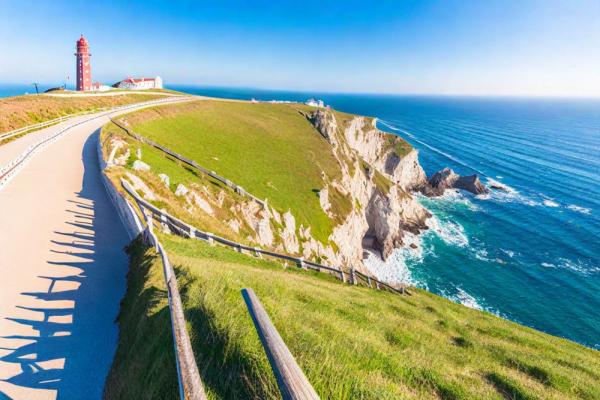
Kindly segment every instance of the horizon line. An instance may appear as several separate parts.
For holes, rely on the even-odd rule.
[[[459,97],[482,98],[505,98],[538,99],[570,99],[593,100],[600,100],[600,94],[588,95],[556,94],[537,94],[533,93],[495,94],[467,93],[446,93],[424,92],[393,92],[353,91],[318,89],[305,89],[281,88],[239,85],[217,84],[187,83],[168,83],[163,86],[168,89],[171,86],[186,86],[200,88],[215,88],[236,89],[257,90],[279,92],[293,92],[310,94],[349,95],[381,96],[398,97]],[[33,86],[33,83],[9,81],[7,82],[0,82],[0,84],[11,85],[16,85]],[[58,85],[58,82],[38,82],[39,85],[49,86]]]

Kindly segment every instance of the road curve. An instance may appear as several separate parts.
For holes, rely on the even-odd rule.
[[[100,177],[96,148],[100,127],[110,120],[100,113],[77,117],[77,121],[87,121],[69,130],[66,134],[34,156],[0,192],[0,399],[101,399],[105,379],[111,364],[118,338],[118,328],[115,322],[126,287],[127,257],[123,250],[129,240],[106,193]],[[23,152],[29,145],[74,122],[70,121],[28,135],[0,148],[0,167]]]

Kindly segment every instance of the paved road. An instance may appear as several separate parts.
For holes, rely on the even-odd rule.
[[[107,116],[76,126],[66,135],[37,154],[0,192],[0,399],[100,399],[105,379],[110,367],[118,339],[118,328],[115,321],[126,286],[127,257],[123,250],[128,238],[106,194],[100,177],[96,149],[98,129],[109,120]],[[16,156],[30,144],[60,129],[56,125],[0,147],[0,166]],[[88,120],[94,115],[79,118]]]

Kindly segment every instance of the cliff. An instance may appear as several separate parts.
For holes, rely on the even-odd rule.
[[[410,192],[427,184],[426,175],[419,164],[417,151],[399,137],[379,131],[374,119],[329,110],[282,105],[255,105],[205,101],[164,107],[134,113],[121,118],[119,124],[160,143],[169,143],[168,147],[209,169],[213,169],[264,202],[260,204],[201,174],[189,174],[176,164],[156,155],[158,150],[136,144],[115,126],[105,128],[105,152],[113,165],[119,167],[112,172],[124,177],[148,200],[195,226],[237,241],[333,265],[353,267],[366,272],[363,260],[364,250],[376,250],[385,260],[395,248],[405,245],[407,234],[417,234],[426,228],[425,221],[430,215]],[[198,131],[191,132],[186,121],[198,117]],[[222,138],[230,142],[214,142]],[[218,121],[219,131],[213,131]]]
[[[399,137],[381,132],[376,127],[376,120],[358,116],[352,116],[344,121],[341,114],[326,110],[319,110],[310,115],[310,120],[331,146],[331,150],[338,161],[342,172],[341,178],[329,181],[321,191],[321,204],[326,206],[329,202],[329,194],[335,190],[351,198],[352,210],[344,221],[335,228],[331,238],[337,245],[341,261],[347,264],[362,267],[364,249],[377,250],[385,260],[394,249],[404,244],[403,239],[406,233],[418,233],[426,228],[425,221],[431,214],[408,192],[426,183],[426,176],[418,161],[418,153]]]

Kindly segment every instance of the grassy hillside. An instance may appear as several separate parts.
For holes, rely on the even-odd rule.
[[[600,398],[600,354],[596,351],[451,302],[440,297],[414,289],[411,296],[402,296],[343,284],[326,276],[290,268],[196,241],[161,235],[162,240],[178,275],[194,350],[210,399],[278,399],[275,381],[239,291],[245,287],[253,288],[265,306],[272,320],[322,399],[529,399]],[[174,399],[178,396],[166,296],[161,264],[154,252],[137,242],[132,246],[128,289],[119,318],[121,337],[115,361],[107,382],[106,397],[110,399],[149,398]]]
[[[283,212],[292,209],[299,225],[312,226],[313,237],[325,243],[333,228],[333,223],[322,210],[319,203],[318,192],[324,185],[322,171],[329,180],[339,177],[341,172],[326,140],[318,134],[308,120],[293,107],[285,104],[256,104],[241,102],[209,101],[200,101],[183,105],[157,107],[127,115],[125,119],[134,131],[160,143],[235,182],[260,198],[268,198],[271,205]]]
[[[45,95],[27,95],[4,98],[0,98],[0,133],[9,131],[29,125],[54,119],[62,116],[84,111],[92,111],[107,107],[112,107],[151,100],[165,97],[161,95],[143,94],[122,94],[124,95],[112,96],[84,97],[60,97]]]

